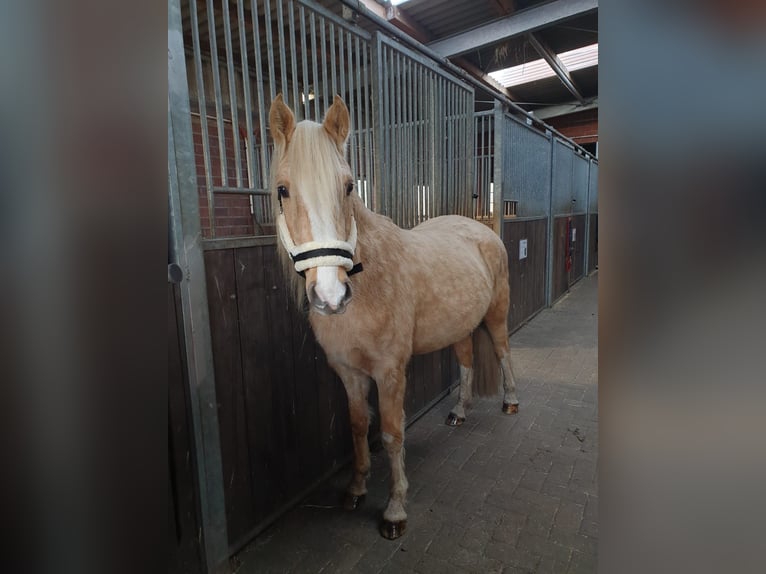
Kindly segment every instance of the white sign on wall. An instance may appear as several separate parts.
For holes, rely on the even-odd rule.
[[[525,259],[527,256],[527,239],[522,239],[519,243],[519,259]]]
[[[572,242],[575,242],[576,240],[576,228],[573,227],[571,231],[572,231]]]

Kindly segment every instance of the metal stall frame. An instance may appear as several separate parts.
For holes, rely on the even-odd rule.
[[[190,413],[193,431],[194,459],[196,463],[199,492],[200,535],[207,571],[213,573],[224,573],[230,571],[216,395],[201,232],[189,98],[185,62],[180,0],[168,0],[168,187],[170,223],[170,260],[182,269],[182,279],[179,284],[190,403]]]
[[[409,228],[428,218],[446,214],[471,215],[472,207],[471,191],[474,177],[474,88],[447,71],[437,63],[376,30],[372,37],[372,64],[375,69],[372,78],[372,88],[375,111],[373,118],[375,176],[373,210],[388,216],[399,226]],[[416,158],[415,165],[404,159],[407,150],[413,150],[412,141],[427,142],[416,151],[423,155]],[[456,161],[444,162],[444,144],[458,139],[452,155]],[[444,117],[454,122],[457,138],[447,138],[451,127]],[[418,196],[421,186],[424,197]],[[416,199],[408,198],[413,192]]]

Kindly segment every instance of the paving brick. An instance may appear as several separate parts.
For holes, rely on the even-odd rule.
[[[485,556],[496,559],[507,565],[515,566],[532,571],[536,569],[537,565],[540,561],[540,556],[531,553],[523,549],[499,542],[490,541],[485,550]]]

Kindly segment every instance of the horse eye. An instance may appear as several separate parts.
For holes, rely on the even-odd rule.
[[[279,185],[277,189],[279,199],[280,198],[287,198],[289,197],[289,193],[285,185]]]
[[[350,182],[346,184],[345,188],[346,194],[347,196],[351,194],[354,189],[354,184],[351,182]]]

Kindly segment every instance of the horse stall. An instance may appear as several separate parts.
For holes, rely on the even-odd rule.
[[[588,201],[590,169],[591,161],[585,157],[570,143],[558,137],[553,137],[553,147],[551,209],[553,223],[550,302],[554,302],[567,292],[571,286],[585,275],[585,256],[589,239],[586,235],[586,226],[589,208]]]
[[[598,268],[598,168],[598,163],[593,159],[589,159],[588,205],[587,233],[588,243],[588,248],[586,254],[586,266],[588,275]]]
[[[574,149],[547,131],[541,131],[500,107],[475,115],[474,88],[449,68],[408,47],[366,19],[349,15],[339,2],[303,0],[169,0],[168,89],[170,261],[183,271],[169,288],[169,465],[171,480],[171,572],[226,572],[228,558],[351,458],[352,444],[346,394],[286,285],[280,266],[269,167],[273,147],[268,124],[269,105],[280,93],[297,118],[319,121],[337,93],[352,112],[348,154],[356,191],[367,206],[405,228],[442,214],[462,214],[483,221],[502,237],[509,254],[511,295],[510,328],[515,328],[556,298],[549,295],[551,272],[568,247],[556,241],[552,231],[575,229],[577,246],[588,240],[585,229],[597,226],[594,176],[581,198]],[[459,377],[454,354],[448,349],[413,358],[408,368],[405,404],[408,425],[449,393]],[[553,290],[558,295],[584,271],[584,252],[575,248],[572,259],[581,261]],[[587,264],[596,262],[595,243]],[[592,160],[586,175],[598,169]],[[370,403],[377,404],[373,384]],[[371,438],[379,431],[374,421]]]

